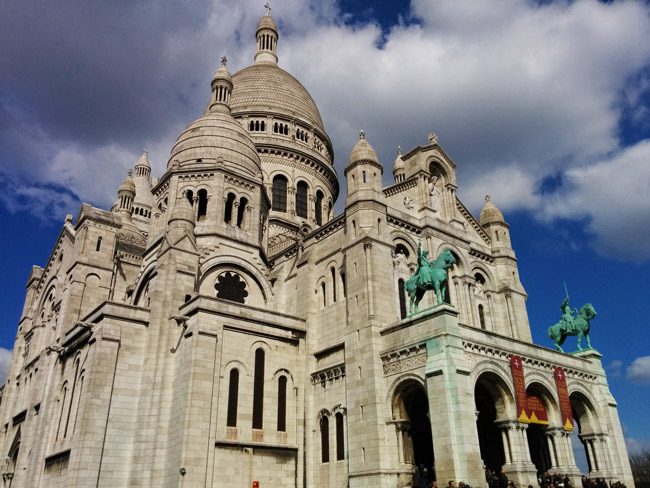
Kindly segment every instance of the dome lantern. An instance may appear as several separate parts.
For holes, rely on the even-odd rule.
[[[278,60],[277,53],[278,29],[276,24],[271,14],[271,8],[268,1],[265,6],[267,10],[265,14],[259,21],[256,33],[257,44],[255,58],[255,64],[262,63],[268,63],[277,64]]]

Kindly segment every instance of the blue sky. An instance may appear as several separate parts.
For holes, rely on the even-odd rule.
[[[630,446],[650,445],[650,358],[648,334],[650,248],[650,8],[642,2],[567,2],[422,0],[379,2],[363,0],[273,1],[273,14],[280,26],[279,64],[300,79],[316,100],[333,143],[339,176],[361,127],[384,163],[387,184],[398,143],[404,150],[425,142],[431,130],[458,166],[459,196],[477,215],[485,194],[490,194],[510,224],[522,280],[528,292],[528,310],[535,343],[550,346],[544,330],[557,320],[566,281],[574,306],[591,300],[599,314],[593,325],[592,343],[602,354]],[[170,149],[179,132],[204,109],[209,95],[209,81],[221,55],[227,55],[231,72],[252,63],[254,29],[263,10],[261,0],[230,2],[202,0],[190,4],[151,1],[99,3],[72,0],[64,8],[51,2],[4,2],[0,16],[0,110],[0,214],[6,230],[0,237],[0,266],[4,273],[0,296],[0,348],[11,349],[24,294],[24,284],[33,264],[45,265],[66,213],[76,214],[82,200],[108,208],[123,177],[147,146],[157,175],[162,173]],[[8,354],[0,350],[0,363]]]

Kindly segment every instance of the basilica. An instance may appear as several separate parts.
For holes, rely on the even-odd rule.
[[[315,101],[299,81],[279,66],[279,31],[269,11],[258,23],[252,64],[231,75],[224,57],[206,90],[207,107],[178,137],[163,174],[155,177],[145,151],[123,181],[110,210],[83,204],[76,218],[67,217],[45,266],[32,267],[0,407],[3,486],[12,488],[61,487],[301,487],[410,487],[416,470],[445,487],[450,479],[485,488],[487,471],[503,472],[519,486],[537,486],[540,472],[566,473],[577,487],[581,485],[570,434],[576,429],[588,462],[588,476],[633,484],[616,403],[609,389],[600,354],[591,348],[572,355],[532,343],[524,290],[506,219],[489,197],[476,219],[457,197],[456,165],[433,134],[389,163],[381,162],[363,130],[347,159],[343,196],[334,162],[333,147]],[[449,256],[446,281],[438,294],[427,290],[416,308],[410,299],[413,274],[442,255]],[[334,203],[344,198],[343,212],[336,216]]]

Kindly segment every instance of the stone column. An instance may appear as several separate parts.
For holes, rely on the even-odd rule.
[[[551,460],[551,466],[553,469],[557,469],[560,463],[559,463],[557,455],[555,448],[555,438],[556,432],[553,430],[547,430],[545,434],[546,434],[546,438],[548,446],[550,456]]]
[[[373,278],[371,261],[372,243],[373,242],[367,241],[363,243],[365,259],[367,279],[366,284],[366,289],[368,305],[368,317],[373,319],[374,315],[374,296],[372,282],[373,284]]]

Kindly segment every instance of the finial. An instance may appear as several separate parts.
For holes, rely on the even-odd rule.
[[[436,144],[438,141],[438,136],[433,132],[429,132],[428,137],[429,142],[432,144]]]
[[[490,197],[489,195],[485,195],[485,201],[486,203],[490,201]]]
[[[224,56],[222,56],[220,62],[220,66],[222,66],[226,67],[227,63],[227,58],[224,54]]]
[[[266,14],[264,15],[271,15],[271,9],[270,2],[267,1],[265,5],[264,6],[266,9]]]
[[[148,155],[148,150],[145,146],[145,148],[143,148],[143,153],[147,153]]]
[[[365,139],[365,132],[362,128],[359,133],[359,138],[361,139]]]
[[[133,173],[132,169],[129,169],[127,173],[127,174],[129,178],[132,177],[132,173]]]
[[[402,152],[401,154],[401,147],[399,144],[397,147],[397,156],[401,156]]]

